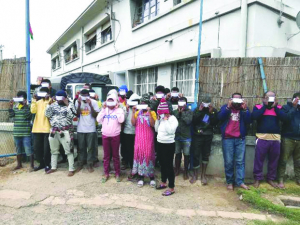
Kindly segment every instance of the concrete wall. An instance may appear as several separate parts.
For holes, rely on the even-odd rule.
[[[221,136],[219,135],[215,135],[213,140],[211,156],[210,155],[209,164],[207,170],[207,174],[219,177],[225,177],[224,166],[224,161],[223,157],[222,148]],[[253,170],[255,151],[255,137],[253,136],[248,136],[246,139],[246,146],[245,167],[245,178],[248,179],[253,179]],[[292,159],[290,159],[287,166],[286,174],[290,177],[294,177],[293,163]],[[267,156],[264,165],[264,175],[268,174],[267,173]]]

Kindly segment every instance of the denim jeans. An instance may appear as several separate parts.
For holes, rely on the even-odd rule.
[[[33,153],[31,143],[31,136],[27,136],[29,137],[14,137],[14,141],[16,148],[17,155],[18,155],[22,154],[22,150],[24,147],[26,155],[29,156],[33,155]]]
[[[239,186],[244,183],[245,171],[245,151],[246,147],[245,142],[246,144],[245,139],[235,138],[231,138],[233,139],[223,139],[222,141],[223,149],[223,153],[225,170],[226,180],[227,184],[234,184],[234,177],[235,177],[235,183],[238,187]],[[235,173],[236,176],[234,176],[234,169],[236,174]]]

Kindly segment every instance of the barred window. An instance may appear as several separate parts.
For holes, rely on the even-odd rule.
[[[148,92],[154,92],[156,85],[157,87],[158,68],[156,67],[152,67],[154,68],[150,68],[141,70],[137,70],[135,73],[135,92],[140,96]]]

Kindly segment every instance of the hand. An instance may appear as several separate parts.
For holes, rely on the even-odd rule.
[[[275,96],[275,100],[272,106],[272,108],[273,108],[277,107],[278,103],[278,100]]]
[[[180,115],[181,114],[183,110],[183,108],[178,107],[178,111]]]
[[[212,105],[209,105],[209,113],[211,113],[212,114],[214,109]]]
[[[244,100],[243,103],[241,105],[243,110],[247,110],[247,104]]]
[[[33,99],[36,100],[37,98],[37,94],[33,94]]]
[[[170,99],[171,97],[171,93],[168,93],[166,96],[166,100]]]
[[[168,120],[169,118],[170,117],[165,115],[164,118],[164,120]]]
[[[135,113],[137,108],[135,107],[137,106],[133,106],[132,109],[133,113]]]
[[[81,97],[79,97],[77,101],[80,106],[82,102],[82,101]]]
[[[66,106],[70,105],[69,104],[69,102],[67,98],[64,98],[63,101]]]
[[[157,115],[157,120],[160,120],[160,115]]]
[[[9,103],[10,110],[11,108],[12,110],[14,103],[14,101],[12,99]]]
[[[150,113],[151,112],[151,108],[149,107],[147,107],[147,112]]]
[[[96,93],[95,96],[95,100],[99,100],[99,97]]]
[[[199,111],[202,111],[204,107],[204,106],[201,102],[199,109]]]
[[[179,98],[183,97],[183,95],[184,94],[180,93],[178,95]]]
[[[129,108],[129,105],[126,105],[126,109],[128,112]]]
[[[27,100],[25,98],[22,103],[23,103],[23,106],[26,106],[27,104]]]
[[[54,103],[54,99],[52,98],[51,98],[48,104],[50,105]]]
[[[294,108],[297,108],[298,107],[298,103],[299,99],[297,96],[292,103]]]
[[[232,99],[229,99],[227,107],[228,108],[230,109],[232,106]]]
[[[87,98],[89,99],[86,99],[86,103],[88,103],[91,108],[92,104],[90,103],[92,103],[91,99]]]
[[[151,99],[156,101],[157,99],[155,95],[152,97],[153,98]]]
[[[119,103],[117,103],[115,107],[115,109],[118,109],[119,107]]]
[[[104,110],[107,106],[105,101],[102,106],[102,107]]]

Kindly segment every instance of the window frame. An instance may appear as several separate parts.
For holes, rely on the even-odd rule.
[[[135,81],[134,85],[135,93],[137,93],[139,95],[141,95],[150,92],[150,91],[152,92],[155,90],[149,90],[149,85],[153,85],[155,86],[157,85],[158,75],[158,67],[151,67],[149,68],[137,70],[135,72]],[[146,82],[144,83],[137,83],[138,75],[141,76],[145,75],[142,73],[145,72],[146,72]],[[154,82],[149,82],[149,78],[150,70],[153,69],[154,69],[154,73],[155,79],[154,77]],[[138,93],[138,88],[140,86],[141,86],[140,93]],[[142,90],[143,86],[146,86],[146,90]]]
[[[110,26],[102,30],[101,31],[101,45],[105,44],[110,41],[112,40],[112,33],[111,24]],[[107,36],[109,33],[110,37],[108,41],[107,39]],[[105,34],[104,36],[104,32],[106,32]]]

